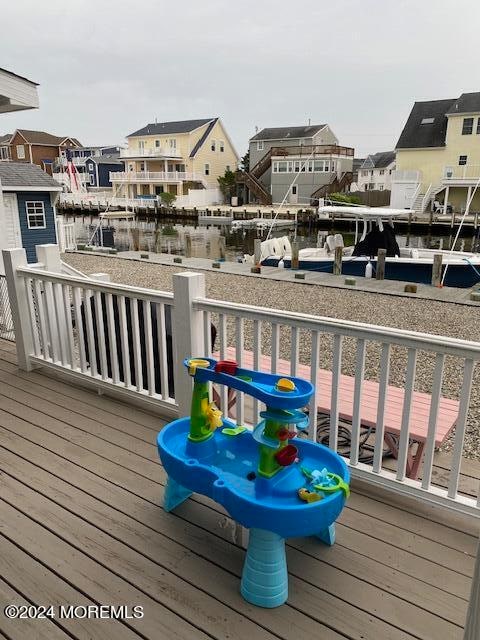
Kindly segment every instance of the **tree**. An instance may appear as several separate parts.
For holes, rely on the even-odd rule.
[[[236,184],[235,175],[231,170],[226,170],[224,176],[219,176],[217,179],[219,186],[220,190],[224,196],[225,200],[230,201],[231,197],[235,195],[236,191]]]
[[[250,160],[249,151],[247,151],[245,155],[242,157],[241,162],[241,170],[247,172],[249,172],[250,166]]]
[[[361,200],[359,197],[352,194],[342,193],[331,193],[325,198],[327,199],[336,202],[348,204],[361,204]]]
[[[160,197],[162,204],[168,207],[170,207],[176,199],[176,195],[169,192],[161,192]]]

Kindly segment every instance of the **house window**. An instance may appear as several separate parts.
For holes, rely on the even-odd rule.
[[[379,190],[382,191],[384,190],[384,185],[382,184],[379,185]]]
[[[291,194],[293,195],[297,195],[297,185],[292,185],[291,190]]]
[[[231,171],[230,166],[231,165],[226,165],[226,169],[224,169],[228,172],[229,172]]]
[[[89,167],[88,167],[90,171],[93,171],[94,170],[94,166],[93,163],[89,163]]]
[[[208,163],[206,165],[205,163],[204,169],[204,173],[205,175],[209,175],[210,173],[210,167]]]
[[[379,171],[380,176],[381,175],[384,175],[385,171],[383,169]]]
[[[175,150],[176,150],[176,139],[169,139],[169,143],[170,149]]]
[[[368,171],[364,170],[362,172],[362,176],[364,176],[364,177],[368,176]]]
[[[216,143],[215,139],[212,139],[211,142],[211,151],[215,151],[216,147]]]
[[[140,171],[143,171],[141,172],[145,171],[145,164],[146,163],[142,162],[140,164]]]
[[[324,161],[322,160],[315,160],[314,163],[314,171],[317,172],[323,172],[324,165]]]
[[[155,148],[160,148],[161,144],[159,143],[162,141],[158,140],[155,140]]]
[[[138,144],[139,151],[143,151],[145,146],[145,141],[139,139]]]
[[[42,229],[46,228],[46,220],[45,216],[44,203],[40,201],[28,201],[25,203],[26,209],[28,229]]]
[[[477,126],[476,133],[479,134],[480,134],[480,116],[477,121]]]
[[[287,162],[285,161],[279,161],[277,164],[277,172],[287,172]]]
[[[9,158],[9,148],[7,147],[0,147],[0,160],[8,160]]]
[[[19,159],[25,159],[25,150],[24,145],[16,145],[17,157]]]
[[[257,140],[257,151],[265,150],[264,149],[264,142],[263,140],[259,140],[258,142]]]
[[[219,141],[220,151],[220,152],[224,152],[225,147],[224,142],[225,141],[221,140]]]
[[[470,117],[468,118],[464,118],[463,120],[462,135],[469,135],[473,133],[473,126],[474,118]]]
[[[467,160],[468,156],[466,155],[461,155],[460,154],[458,163],[461,167],[462,166],[467,164]]]

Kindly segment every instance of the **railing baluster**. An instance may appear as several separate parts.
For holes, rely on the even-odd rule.
[[[407,462],[408,458],[410,429],[410,420],[412,401],[414,389],[416,366],[417,350],[410,348],[408,351],[406,377],[400,434],[398,452],[397,472],[396,476],[397,480],[403,481],[405,479]]]
[[[130,307],[132,327],[132,333],[134,357],[134,365],[136,388],[139,392],[143,390],[143,378],[141,354],[140,332],[138,306],[138,300],[134,298],[130,298]]]
[[[92,313],[92,304],[93,296],[91,290],[87,289],[84,293],[84,301],[83,303],[84,313],[86,320],[86,327],[88,351],[88,359],[90,367],[90,375],[94,378],[97,374],[97,357],[96,346],[94,338],[95,337]]]
[[[459,412],[455,428],[455,435],[451,469],[448,487],[448,496],[451,498],[456,498],[458,490],[459,477],[460,473],[463,447],[467,421],[470,398],[474,365],[474,361],[470,359],[465,359],[464,371],[462,387],[459,402]]]
[[[47,281],[43,281],[45,296],[45,301],[44,308],[47,322],[47,326],[50,342],[52,358],[54,362],[59,362],[59,358],[58,325],[56,324],[55,303],[53,293],[53,287],[51,282]]]
[[[35,278],[34,283],[35,302],[37,310],[37,314],[40,332],[41,346],[42,355],[45,360],[51,360],[50,346],[48,334],[44,303],[44,295],[40,281]]]
[[[211,357],[212,353],[211,334],[211,313],[207,311],[203,311],[204,323],[204,355],[207,357]]]
[[[243,367],[244,357],[244,328],[243,319],[240,317],[236,317],[235,321],[236,325],[236,360],[239,367]],[[236,396],[236,421],[239,426],[243,425],[244,421],[244,403],[245,397],[244,393],[237,391]]]
[[[77,335],[77,339],[80,362],[80,368],[82,373],[87,373],[87,363],[85,345],[85,340],[81,309],[82,307],[82,291],[77,287],[73,287],[73,296],[74,312],[75,324]]]
[[[39,337],[38,326],[36,319],[34,298],[34,294],[33,281],[31,278],[24,278],[24,282],[30,318],[31,331],[34,350],[34,354],[38,357],[41,356],[40,343]]]
[[[120,336],[122,360],[122,368],[125,387],[129,388],[132,386],[131,377],[131,369],[129,345],[130,345],[128,331],[128,327],[126,307],[126,300],[125,296],[121,295],[118,298],[120,328]]]
[[[220,355],[220,359],[223,360],[226,358],[227,339],[226,316],[223,314],[219,314],[219,337]],[[220,390],[220,396],[221,400],[222,410],[225,416],[229,416],[228,403],[228,389],[225,385],[221,385]]]
[[[278,364],[279,348],[279,325],[272,322],[271,343],[271,373],[277,373]]]
[[[362,391],[364,376],[366,345],[365,339],[357,339],[357,346],[354,389],[351,442],[350,463],[353,466],[357,466],[359,459],[359,448],[361,424],[361,411]]]
[[[384,438],[385,430],[385,413],[387,398],[389,378],[390,368],[390,360],[391,346],[387,343],[383,343],[380,361],[380,368],[378,398],[375,437],[373,467],[374,473],[380,473],[382,468]]]
[[[162,398],[165,400],[169,398],[170,392],[168,378],[168,370],[167,351],[166,334],[165,311],[165,305],[161,303],[156,305],[157,315],[156,319],[157,321],[158,349],[160,364],[161,388]]]
[[[101,376],[104,381],[108,379],[108,372],[104,325],[104,319],[102,299],[102,293],[99,291],[95,291],[94,295],[95,317],[95,322],[97,330],[97,342],[99,350],[101,372]]]
[[[66,330],[67,352],[69,359],[69,363],[72,369],[78,368],[76,364],[77,360],[75,354],[73,330],[71,302],[70,297],[70,290],[68,286],[64,284],[61,285],[63,296],[63,304]]]
[[[151,303],[145,299],[143,303],[144,327],[145,339],[146,363],[147,375],[148,392],[151,397],[155,394],[155,380],[154,365],[153,342],[152,328],[151,311]]]
[[[107,316],[108,342],[110,359],[111,374],[113,383],[118,384],[120,380],[119,371],[118,350],[117,342],[113,297],[111,293],[105,293],[105,300]]]
[[[444,354],[437,354],[435,366],[432,393],[429,411],[429,419],[426,443],[422,479],[422,488],[428,490],[431,483],[432,470],[435,447],[435,438],[439,406],[441,395],[444,364],[445,357]]]
[[[261,331],[262,323],[258,320],[253,320],[253,370],[261,370]],[[260,419],[260,403],[258,399],[254,398],[253,403],[253,421],[255,425]]]
[[[290,369],[290,373],[293,378],[297,376],[299,356],[299,328],[295,326],[291,326],[291,354]]]
[[[319,351],[319,331],[311,331],[311,351],[310,374],[310,382],[315,386],[315,391],[312,395],[309,405],[309,429],[310,439],[315,443],[317,439],[317,383],[318,373]]]
[[[332,450],[337,451],[338,435],[339,407],[340,378],[341,374],[342,352],[342,335],[336,334],[333,339],[333,351],[332,374],[331,404],[330,417],[329,446]]]
[[[62,289],[62,285],[58,283],[53,283],[53,293],[55,306],[55,310],[57,333],[60,352],[60,360],[62,365],[65,366],[68,362],[66,338],[66,322]]]

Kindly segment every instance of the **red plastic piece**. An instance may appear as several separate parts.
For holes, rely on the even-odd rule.
[[[278,431],[277,436],[280,441],[284,441],[288,439],[289,437],[289,433],[288,429],[284,428],[282,428]]]
[[[275,458],[278,464],[282,466],[288,466],[292,464],[296,461],[298,453],[298,449],[294,445],[290,444],[283,448],[275,454]]]
[[[238,363],[233,360],[223,360],[217,362],[215,366],[215,372],[228,374],[233,376],[237,374],[236,373],[238,367]]]

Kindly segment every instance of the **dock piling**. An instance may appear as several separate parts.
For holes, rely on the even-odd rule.
[[[336,247],[335,250],[334,262],[333,267],[333,274],[336,275],[341,275],[342,271],[342,266],[343,248],[341,247]]]
[[[434,254],[433,262],[432,267],[432,278],[431,282],[432,286],[439,287],[441,286],[442,272],[442,268],[443,254]]]
[[[259,265],[261,261],[261,239],[254,239],[254,263],[255,265]]]
[[[224,261],[225,261],[226,255],[226,238],[223,236],[219,236],[218,240],[219,260]]]
[[[191,258],[192,256],[192,240],[191,236],[189,233],[185,234],[185,257],[187,258]]]
[[[294,270],[298,270],[299,268],[299,245],[297,241],[293,241],[292,245],[291,268]]]
[[[378,251],[377,257],[376,280],[384,280],[385,276],[385,267],[386,253],[386,249],[380,248]]]

